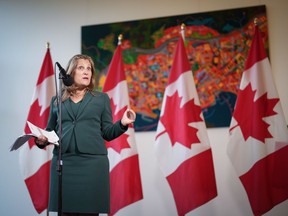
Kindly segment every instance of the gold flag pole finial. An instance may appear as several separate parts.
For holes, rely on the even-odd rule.
[[[50,43],[48,41],[46,44],[46,48],[49,49],[50,49]]]
[[[183,22],[181,25],[181,34],[184,41],[185,41],[185,28],[186,26]]]
[[[118,39],[118,45],[121,45],[122,43],[123,35],[121,34],[119,34]]]
[[[259,22],[258,18],[254,18],[254,24],[256,27],[259,23]]]

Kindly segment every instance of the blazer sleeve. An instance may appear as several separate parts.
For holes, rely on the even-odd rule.
[[[102,132],[102,136],[105,140],[110,141],[118,137],[122,134],[127,131],[128,127],[129,126],[125,126],[121,125],[121,120],[117,120],[114,124],[113,122],[112,113],[111,109],[110,100],[107,94],[105,92],[104,101],[104,110],[102,114],[102,120],[101,124]]]
[[[55,109],[56,105],[55,106],[56,102],[56,97],[54,97],[56,96],[52,97],[50,104],[50,109],[49,113],[48,120],[46,128],[47,131],[51,131],[55,129],[57,124],[56,125],[57,121],[57,114]],[[37,146],[38,148],[43,149],[48,145],[51,143],[47,142],[43,145],[41,145],[38,143],[38,139],[36,138],[35,137],[34,142]]]
[[[47,131],[51,131],[55,130],[56,134],[58,130],[57,125],[57,118],[58,112],[57,101],[56,101],[57,99],[55,95],[54,97],[52,97],[50,104],[50,110],[47,124],[46,129]]]

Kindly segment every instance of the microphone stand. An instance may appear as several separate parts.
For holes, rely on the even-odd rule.
[[[59,70],[59,88],[57,92],[58,93],[57,98],[58,111],[59,113],[58,118],[59,132],[58,136],[59,136],[58,158],[57,162],[58,182],[58,216],[62,216],[62,167],[63,163],[62,158],[62,86],[63,82],[66,86],[70,86],[72,85],[74,81],[72,77],[66,73],[66,72],[57,61],[56,64],[58,66]]]
[[[58,117],[59,131],[59,135],[58,133],[59,139],[58,154],[57,167],[56,169],[58,173],[58,216],[61,216],[62,214],[62,167],[63,163],[62,158],[62,82],[63,76],[60,72],[59,75],[59,86],[57,99],[58,111],[59,115]]]

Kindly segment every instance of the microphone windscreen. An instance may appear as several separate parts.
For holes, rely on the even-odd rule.
[[[71,86],[74,82],[73,78],[72,77],[68,75],[67,77],[62,79],[63,82],[65,86]]]

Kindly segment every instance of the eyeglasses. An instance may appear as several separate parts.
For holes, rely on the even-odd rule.
[[[92,68],[90,67],[85,68],[84,66],[78,66],[76,69],[82,72],[83,71],[86,69],[88,71],[92,71]]]

